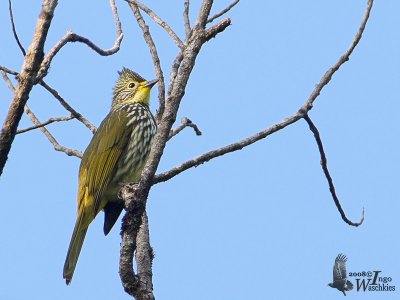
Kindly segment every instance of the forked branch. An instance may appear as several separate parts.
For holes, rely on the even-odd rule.
[[[187,161],[171,169],[170,170],[154,176],[153,181],[154,184],[167,181],[177,175],[190,168],[198,166],[215,158],[244,148],[296,122],[304,117],[312,108],[314,102],[320,94],[322,90],[330,81],[332,77],[344,63],[348,61],[351,55],[358,44],[364,31],[369,18],[370,13],[373,4],[373,0],[369,0],[365,13],[358,31],[355,36],[349,48],[338,60],[332,67],[327,70],[313,90],[306,102],[299,108],[297,112],[281,121],[259,132],[244,139],[226,146],[210,151],[190,160]]]

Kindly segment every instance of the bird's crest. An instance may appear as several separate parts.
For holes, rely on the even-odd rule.
[[[137,73],[125,67],[123,67],[121,71],[117,71],[120,76],[118,80],[118,82],[121,81],[133,80],[138,82],[142,82],[146,80],[145,79]]]

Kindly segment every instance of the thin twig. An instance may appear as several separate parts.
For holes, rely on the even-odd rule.
[[[188,40],[190,37],[192,30],[191,31],[190,18],[190,13],[189,15],[190,7],[190,0],[185,0],[184,3],[184,10],[183,14],[184,20],[184,24],[186,36],[186,40]]]
[[[16,76],[18,76],[19,73],[15,71],[12,70],[0,65],[0,70],[6,73]]]
[[[55,122],[59,122],[68,121],[74,119],[75,117],[71,115],[71,116],[62,117],[50,118],[46,121],[42,123],[39,125],[32,126],[24,129],[18,130],[17,130],[16,134],[21,134],[38,128],[43,127]]]
[[[229,11],[235,6],[237,5],[235,4],[238,4],[240,0],[235,0],[234,2],[230,4],[230,5],[220,12],[216,14],[207,20],[207,23],[211,23],[212,22],[216,19],[227,13]]]
[[[12,27],[13,34],[16,41],[24,57],[26,54],[26,52],[24,48],[21,43],[17,34],[15,25],[14,20],[12,8],[12,2],[13,1],[9,0],[9,14]]]
[[[303,117],[302,111],[298,111],[298,112],[276,124],[247,138],[229,145],[210,151],[192,159],[185,162],[173,168],[168,171],[161,173],[155,176],[153,180],[153,184],[164,182],[172,178],[186,170],[193,167],[196,167],[213,159],[219,157],[228,153],[234,152],[242,149],[260,140],[265,138],[270,135],[296,122]]]
[[[39,84],[43,87],[55,97],[61,104],[64,108],[70,112],[72,116],[81,122],[88,128],[90,129],[92,133],[95,133],[96,129],[96,127],[89,121],[67,103],[59,94],[56,90],[51,87],[43,80],[41,80]]]
[[[48,139],[52,145],[53,145],[55,150],[58,151],[63,152],[69,156],[75,156],[81,158],[83,154],[80,151],[68,148],[60,145],[51,133],[44,127],[40,127],[41,123],[40,121],[35,115],[29,108],[26,104],[24,110],[31,120],[36,126],[39,126],[39,128],[42,132]]]
[[[136,0],[124,0],[130,4],[136,5],[138,7],[142,10],[147,14],[148,14],[151,19],[157,24],[163,28],[170,36],[180,49],[184,49],[185,46],[178,36],[169,25],[168,23],[163,20],[148,7],[142,3]]]
[[[368,0],[367,8],[364,14],[363,19],[358,31],[353,39],[352,43],[348,49],[330,69],[326,72],[309,97],[306,104],[303,107],[303,109],[307,107],[312,105],[315,100],[319,95],[321,91],[330,81],[333,75],[344,63],[348,61],[352,53],[358,44],[361,39],[362,35],[364,31],[370,15],[374,0]]]
[[[349,220],[346,216],[344,211],[341,206],[340,201],[337,196],[333,182],[332,178],[328,169],[326,155],[324,150],[323,145],[319,132],[317,128],[308,115],[307,113],[303,118],[308,124],[310,129],[313,133],[318,147],[321,158],[321,166],[328,182],[330,192],[337,208],[344,222],[352,226],[356,227],[362,224],[364,220],[364,208],[362,211],[362,217],[359,222],[355,223]]]
[[[169,85],[167,94],[170,95],[172,91],[173,85],[174,87],[176,77],[180,66],[183,59],[183,55],[182,51],[178,53],[178,54],[174,60],[171,68]]]
[[[9,89],[14,93],[15,92],[15,88],[11,81],[4,70],[1,70],[0,72]]]
[[[180,125],[176,128],[172,130],[171,131],[168,140],[175,136],[183,130],[184,128],[189,127],[193,128],[193,129],[197,136],[203,135],[201,134],[203,133],[199,130],[198,126],[189,119],[185,117],[184,116],[181,120],[181,125]]]
[[[133,12],[138,24],[141,29],[143,33],[144,38],[149,48],[152,57],[155,70],[158,81],[158,92],[159,106],[156,117],[157,121],[160,121],[165,109],[165,82],[163,73],[159,57],[156,46],[154,42],[148,27],[145,22],[139,10],[138,5],[134,2],[128,2]]]
[[[113,47],[107,50],[103,50],[87,38],[74,33],[72,31],[68,31],[64,37],[51,49],[43,60],[38,74],[36,78],[36,82],[40,82],[43,77],[47,75],[50,65],[53,59],[60,50],[67,44],[71,42],[79,42],[85,44],[97,53],[102,56],[107,56],[112,55],[119,51],[121,42],[123,38],[123,34],[120,20],[119,19],[118,12],[114,0],[110,0],[110,4],[112,9],[116,27],[116,38]]]
[[[373,0],[369,0],[361,25],[352,42],[349,48],[327,72],[322,77],[303,106],[294,114],[287,118],[277,123],[266,129],[237,142],[208,152],[185,162],[167,171],[155,176],[153,180],[154,184],[167,181],[177,175],[190,168],[198,166],[215,158],[231,152],[237,151],[258,141],[296,122],[302,118],[312,109],[314,101],[320,94],[322,90],[330,81],[333,75],[344,63],[348,61],[350,56],[355,48],[358,44],[365,29],[373,4]]]

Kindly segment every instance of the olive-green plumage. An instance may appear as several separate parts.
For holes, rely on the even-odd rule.
[[[123,208],[123,204],[117,195],[122,183],[134,182],[139,180],[151,146],[152,140],[156,131],[156,122],[149,109],[150,90],[157,80],[147,81],[136,73],[128,69],[123,68],[114,88],[111,110],[99,127],[83,155],[79,171],[78,198],[78,206],[77,219],[70,243],[64,267],[63,275],[68,285],[72,278],[88,227],[98,213],[103,209],[105,214],[104,225],[104,232],[106,236],[117,220]]]

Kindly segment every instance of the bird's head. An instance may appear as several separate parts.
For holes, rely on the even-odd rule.
[[[122,104],[138,102],[149,106],[150,96],[150,91],[152,87],[156,84],[158,80],[147,81],[142,77],[138,74],[127,68],[123,68],[119,73],[119,77],[115,85],[113,90],[113,94],[112,109]]]

